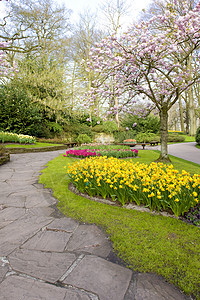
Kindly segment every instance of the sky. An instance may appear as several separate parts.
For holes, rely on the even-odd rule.
[[[78,16],[80,12],[82,12],[86,9],[90,9],[91,12],[95,11],[98,9],[99,10],[100,5],[106,1],[109,2],[109,0],[54,0],[60,4],[64,3],[66,7],[72,10],[71,18],[72,22],[76,22],[78,20]],[[125,18],[127,23],[131,22],[131,20],[136,19],[139,12],[147,6],[151,1],[152,0],[125,0],[128,6],[129,12],[129,16]],[[0,2],[0,17],[2,17],[5,10],[6,1],[4,0]],[[123,0],[114,0],[112,1],[116,1],[116,7],[118,2],[122,1]]]
[[[68,7],[73,10],[73,12],[75,15],[82,11],[86,8],[89,8],[94,11],[99,8],[99,7],[102,3],[106,3],[107,2],[104,0],[76,0],[72,1],[66,0],[57,0],[57,2],[61,3],[65,3],[66,7]],[[130,12],[133,17],[136,17],[138,13],[148,5],[151,1],[152,0],[127,0],[126,3],[129,4]],[[116,1],[116,7],[118,2],[120,3],[120,0],[113,0],[113,2]],[[108,0],[106,1],[108,2],[110,1]]]

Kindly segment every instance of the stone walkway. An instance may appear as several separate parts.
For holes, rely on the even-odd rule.
[[[38,182],[39,172],[47,162],[64,151],[54,151],[56,152],[33,153],[11,155],[11,161],[5,165],[0,166],[0,300],[185,300],[191,298],[184,295],[177,289],[160,278],[152,274],[135,273],[128,269],[113,262],[112,246],[108,238],[94,225],[80,224],[71,219],[58,214],[54,218],[56,200],[48,189],[44,189]]]

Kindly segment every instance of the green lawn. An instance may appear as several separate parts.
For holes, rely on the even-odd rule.
[[[180,220],[159,215],[155,215],[145,212],[141,212],[118,207],[114,207],[104,204],[92,201],[74,194],[68,189],[69,180],[66,175],[66,169],[63,167],[77,160],[73,158],[66,158],[61,155],[48,163],[48,167],[43,170],[39,182],[45,184],[45,188],[52,188],[55,197],[59,200],[58,207],[65,215],[83,222],[99,225],[109,237],[113,244],[114,250],[127,266],[133,270],[141,272],[149,272],[161,275],[169,282],[174,284],[187,294],[193,295],[199,300],[200,296],[199,269],[200,271],[200,229],[192,225],[188,225]],[[199,165],[171,157],[174,167],[180,170],[184,169],[189,172],[194,173],[200,173]],[[149,163],[157,159],[160,153],[156,151],[139,150],[139,157],[132,160]]]
[[[37,142],[34,144],[15,144],[17,143],[9,144],[5,144],[5,148],[33,148],[48,147],[55,146],[59,146],[62,144],[58,144],[46,143]],[[4,145],[3,143],[2,145]]]
[[[184,134],[185,140],[184,142],[195,142],[195,136],[191,136],[185,135]]]

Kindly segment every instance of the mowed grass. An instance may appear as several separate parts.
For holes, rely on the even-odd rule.
[[[159,215],[155,215],[145,212],[141,212],[118,207],[114,207],[99,203],[74,194],[68,188],[69,180],[66,175],[66,169],[63,167],[76,161],[74,158],[66,158],[61,155],[48,163],[48,167],[43,170],[39,182],[44,184],[46,188],[52,188],[55,197],[58,199],[58,207],[65,215],[86,223],[95,224],[100,227],[109,237],[113,244],[113,249],[124,262],[126,266],[135,271],[155,273],[162,276],[169,282],[174,284],[178,287],[186,294],[193,295],[196,299],[200,299],[200,282],[199,278],[200,262],[200,228],[187,224],[180,220]],[[199,165],[171,157],[174,167],[181,171],[183,169],[191,173],[200,173]],[[139,157],[132,160],[149,163],[155,160],[159,157],[159,152],[155,151],[139,150]]]
[[[37,148],[46,147],[59,146],[62,144],[58,144],[46,143],[37,142],[34,144],[21,144],[17,143],[7,144],[1,144],[5,146],[5,148]]]

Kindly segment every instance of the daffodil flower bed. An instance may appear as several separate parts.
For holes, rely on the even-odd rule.
[[[35,137],[27,135],[13,133],[0,131],[0,142],[4,143],[7,142],[15,143],[26,144],[31,144],[36,142],[36,141]]]
[[[93,156],[103,156],[119,158],[136,157],[138,154],[138,150],[134,149],[71,149],[67,151],[66,150],[66,155],[63,156],[72,157],[76,157],[81,158]]]
[[[120,160],[112,157],[110,158],[99,156],[101,157],[89,157],[84,160],[80,160],[69,166],[67,172],[72,182],[80,192],[87,193],[91,196],[99,195],[105,198],[110,197],[113,201],[117,201],[124,205],[127,203],[135,203],[138,205],[143,205],[157,211],[163,210],[172,211],[177,216],[181,216],[191,208],[196,206],[200,198],[200,175],[196,174],[192,176],[185,171],[180,172],[172,167],[174,165],[166,165],[162,163],[141,164],[137,162]]]

